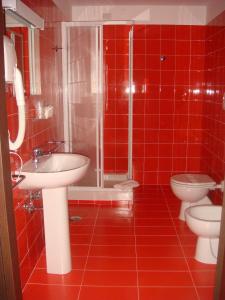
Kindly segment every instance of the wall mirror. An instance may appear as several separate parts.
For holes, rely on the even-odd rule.
[[[17,55],[17,64],[22,73],[26,93],[33,95],[41,95],[41,86],[40,63],[40,42],[39,31],[44,28],[44,21],[29,8],[19,1],[15,2],[16,7],[11,7],[11,1],[10,3],[6,0],[2,2],[4,7],[5,4],[5,13],[6,35],[11,38],[14,43]]]

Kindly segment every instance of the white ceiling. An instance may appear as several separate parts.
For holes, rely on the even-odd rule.
[[[72,5],[77,6],[82,6],[87,5],[92,6],[103,5],[101,6],[108,5],[206,5],[215,3],[215,0],[69,0]]]

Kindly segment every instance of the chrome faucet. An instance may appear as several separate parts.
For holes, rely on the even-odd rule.
[[[36,165],[39,161],[39,157],[43,155],[44,155],[44,153],[42,149],[43,148],[38,147],[36,149],[35,147],[32,151],[32,160]]]

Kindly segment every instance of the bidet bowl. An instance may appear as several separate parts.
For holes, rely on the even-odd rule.
[[[90,161],[88,157],[82,155],[70,153],[54,153],[52,154],[39,157],[39,162],[36,164],[31,160],[25,163],[22,169],[21,175],[24,175],[25,177],[24,181],[19,185],[19,188],[24,189],[32,189],[55,188],[67,186],[71,184],[80,180],[85,174],[88,168]]]
[[[196,234],[198,236],[208,238],[217,238],[219,237],[220,229],[221,218],[222,206],[216,205],[196,205],[198,206],[193,206],[186,209],[185,211],[185,215],[187,224],[192,232]]]

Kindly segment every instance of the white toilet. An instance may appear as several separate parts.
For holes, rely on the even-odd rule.
[[[185,217],[184,213],[185,209],[191,206],[203,204],[211,204],[211,202],[207,195],[210,189],[214,189],[216,186],[216,182],[212,178],[207,175],[203,174],[179,174],[171,177],[170,183],[173,193],[182,201],[179,215],[179,219],[185,221]]]
[[[216,264],[217,260],[220,228],[221,218],[222,206],[216,205],[196,205],[198,206],[193,206],[186,209],[185,212],[186,222],[192,232],[198,236],[196,247],[195,255],[195,259],[200,262],[210,264]]]

